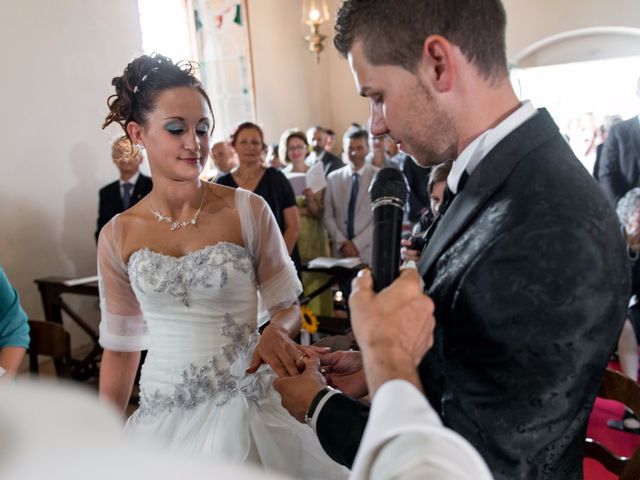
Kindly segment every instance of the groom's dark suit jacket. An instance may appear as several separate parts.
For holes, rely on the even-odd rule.
[[[109,220],[117,214],[124,212],[124,207],[120,191],[119,179],[100,189],[99,194],[99,212],[97,222],[97,228],[95,234],[96,242],[100,231]],[[150,177],[140,174],[132,191],[130,206],[134,205],[141,199],[147,195],[152,189],[152,181]]]
[[[543,109],[497,144],[470,176],[462,191],[456,195],[422,255],[419,268],[435,307],[436,325],[434,345],[418,369],[427,396],[445,424],[470,441],[485,459],[496,479],[552,479],[565,480],[582,478],[582,454],[587,422],[601,378],[622,327],[630,288],[629,267],[625,246],[613,211],[594,180],[575,157],[547,112]],[[324,406],[318,415],[317,432],[323,447],[335,460],[351,465],[367,418],[368,408],[344,395],[334,395]]]
[[[598,167],[597,178],[610,202],[615,206],[618,200],[629,190],[640,185],[640,122],[636,116],[612,126],[604,145]]]

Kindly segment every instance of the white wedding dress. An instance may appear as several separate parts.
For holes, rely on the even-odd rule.
[[[298,422],[280,405],[280,395],[271,387],[275,374],[264,364],[256,374],[245,374],[259,336],[257,332],[259,314],[267,315],[294,303],[301,288],[274,219],[265,201],[246,190],[237,189],[236,204],[240,216],[245,246],[224,242],[206,246],[179,258],[165,255],[146,248],[133,252],[125,265],[120,251],[121,233],[117,216],[106,226],[100,237],[98,258],[102,316],[99,339],[104,348],[116,351],[136,351],[149,348],[140,378],[140,407],[127,421],[126,430],[137,439],[235,463],[259,463],[264,469],[288,474],[295,478],[314,479],[347,478],[348,471],[331,460],[323,451],[314,433],[307,425]]]

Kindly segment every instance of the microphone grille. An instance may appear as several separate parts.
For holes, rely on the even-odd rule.
[[[388,167],[379,170],[375,175],[371,183],[369,190],[370,198],[372,203],[383,197],[391,197],[398,198],[403,205],[407,202],[408,190],[405,178],[401,171],[395,168]]]

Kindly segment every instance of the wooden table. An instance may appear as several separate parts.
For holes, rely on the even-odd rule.
[[[84,295],[98,298],[99,294],[97,282],[70,286],[63,283],[71,279],[63,277],[48,277],[35,280],[40,292],[46,320],[63,325],[63,312],[69,316],[92,340],[92,350],[82,359],[72,359],[70,367],[71,377],[76,380],[85,381],[93,377],[97,377],[99,372],[99,363],[102,353],[102,349],[98,343],[99,332],[68,305],[63,298],[63,294]]]

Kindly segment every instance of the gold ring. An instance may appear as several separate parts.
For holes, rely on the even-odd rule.
[[[302,361],[304,357],[308,356],[306,355],[308,354],[304,353],[298,358],[298,362]]]

